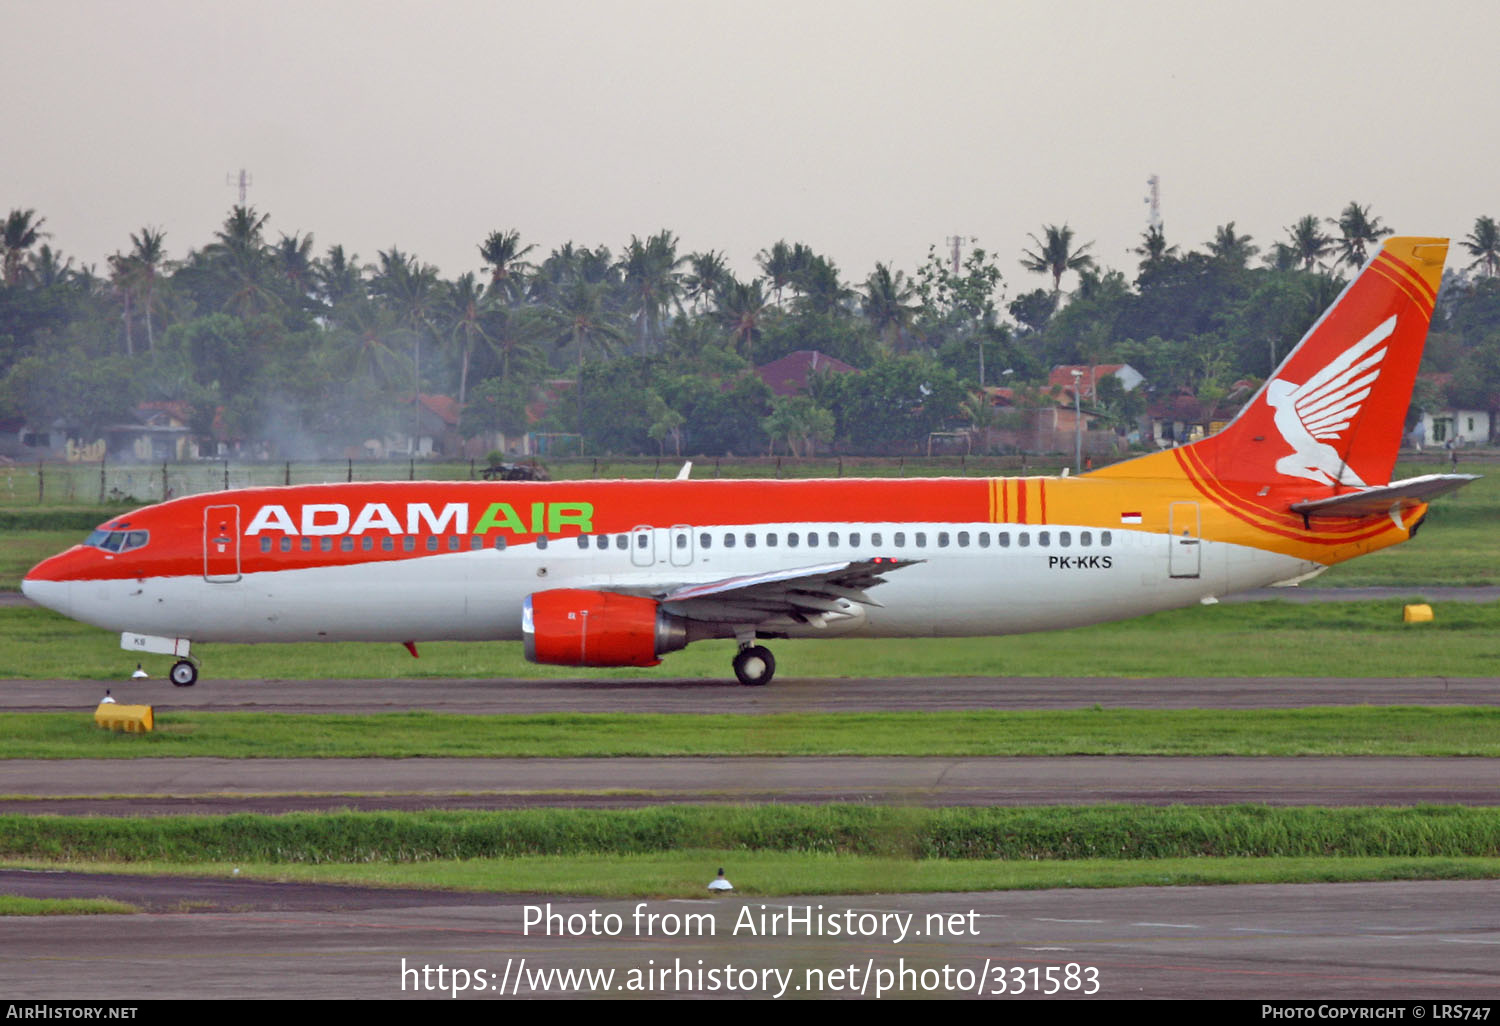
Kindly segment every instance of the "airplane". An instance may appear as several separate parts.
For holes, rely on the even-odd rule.
[[[1237,591],[1302,581],[1342,561],[1409,540],[1423,523],[1430,501],[1475,479],[1444,473],[1390,481],[1447,251],[1446,238],[1390,237],[1229,425],[1215,435],[1074,476],[1010,478],[346,483],[253,488],[177,498],[108,520],[82,543],[33,567],[21,586],[31,600],[78,620],[120,633],[125,650],[177,656],[169,677],[179,687],[198,681],[194,644],[347,641],[415,643],[444,640],[519,640],[533,662],[577,667],[656,666],[664,656],[700,639],[735,638],[734,674],[745,685],[767,685],[777,665],[764,640],[783,638],[991,636],[1086,625],[1206,602]]]

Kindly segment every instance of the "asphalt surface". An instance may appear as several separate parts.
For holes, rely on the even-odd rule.
[[[632,980],[652,988],[641,996],[850,996],[881,997],[997,996],[1001,983],[1046,986],[1049,966],[1061,997],[1154,998],[1493,1000],[1500,992],[1500,882],[1484,881],[918,894],[760,899],[736,898],[644,902],[607,900],[414,894],[410,892],[240,881],[138,881],[131,878],[2,872],[0,890],[33,894],[133,897],[152,909],[201,909],[118,916],[9,919],[0,933],[0,989],[9,999],[251,998],[437,998],[448,1001],[457,978],[471,987],[460,998],[508,997],[629,996]],[[594,987],[537,979],[538,973],[589,967],[614,971]],[[785,922],[789,910],[825,928],[824,936]],[[847,926],[855,936],[829,936],[831,922]],[[760,931],[779,912],[776,936]]]
[[[474,714],[535,714],[559,712],[756,713],[970,710],[975,709],[1191,708],[1237,709],[1361,705],[1500,705],[1500,678],[1107,678],[989,677],[838,679],[777,678],[769,687],[751,688],[724,681],[642,680],[406,679],[288,681],[284,680],[213,680],[206,674],[194,688],[175,688],[162,676],[142,681],[0,680],[0,712],[92,711],[107,687],[117,701],[152,705],[159,714],[176,710],[312,713],[371,713],[416,710]]]
[[[276,759],[153,758],[122,760],[0,760],[0,794],[36,796],[0,801],[0,811],[119,814],[289,811],[311,808],[511,808],[537,806],[637,806],[694,802],[853,802],[934,805],[1032,805],[1118,802],[1148,804],[1392,805],[1435,804],[1500,805],[1500,775],[1493,760],[1484,758],[1270,757],[830,757]]]

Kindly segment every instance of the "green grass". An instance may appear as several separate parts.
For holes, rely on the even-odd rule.
[[[1020,861],[1085,859],[1399,857],[1500,857],[1500,808],[1429,806],[1409,808],[1114,805],[1024,808],[924,808],[844,805],[708,806],[679,805],[617,810],[532,809],[478,812],[341,812],[128,818],[0,815],[0,858],[12,860],[203,863],[403,863],[544,856],[650,855],[683,851],[770,852],[891,858]]]
[[[1033,889],[1480,879],[1500,879],[1500,859],[1487,857],[1196,857],[1141,860],[1083,859],[1060,861],[959,860],[710,849],[693,849],[660,854],[543,856],[428,861],[297,864],[240,861],[180,862],[101,862],[2,860],[4,867],[199,877],[231,877],[237,869],[241,878],[272,881],[416,888],[510,894],[582,895],[609,898],[688,898],[704,896],[706,884],[722,866],[738,893],[746,896],[841,895],[911,892],[935,893]]]
[[[79,899],[42,899],[5,895],[0,895],[0,917],[13,916],[81,915],[137,913],[141,910],[135,906],[107,898]]]
[[[365,715],[179,712],[158,712],[155,733],[134,736],[98,729],[89,709],[73,713],[13,713],[0,720],[0,758],[127,758],[150,757],[287,758],[770,756],[789,755],[933,756],[1162,755],[1310,756],[1500,756],[1500,710],[1486,707],[1339,707],[1224,711],[1128,709],[834,713],[785,713],[761,715],[592,713],[588,714],[482,715],[400,712]]]
[[[1193,607],[1095,627],[997,638],[929,639],[857,639],[771,642],[781,677],[956,676],[1302,676],[1313,677],[1492,676],[1500,665],[1500,603],[1438,603],[1434,624],[1403,625],[1399,601],[1300,604],[1276,602]],[[591,669],[539,666],[526,662],[516,642],[428,643],[420,646],[421,658],[415,661],[397,644],[200,645],[193,650],[203,661],[203,681],[210,686],[215,679],[442,678],[731,679],[732,642],[703,642],[668,656],[658,668]],[[138,659],[119,650],[118,636],[34,607],[0,608],[0,678],[121,680]],[[145,657],[146,668],[160,679],[171,663],[170,657]]]

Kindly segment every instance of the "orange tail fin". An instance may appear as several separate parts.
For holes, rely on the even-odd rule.
[[[1221,482],[1329,494],[1390,482],[1447,252],[1447,240],[1442,238],[1390,237],[1225,430],[1189,446],[1179,454]],[[1123,477],[1129,474],[1125,464],[1117,466]]]

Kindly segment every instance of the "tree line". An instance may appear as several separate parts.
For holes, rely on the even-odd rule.
[[[476,269],[451,277],[394,245],[367,262],[336,243],[317,253],[312,233],[270,234],[270,215],[235,205],[210,241],[173,259],[164,231],[143,226],[101,271],[56,251],[35,209],[11,209],[0,244],[0,416],[92,441],[147,401],[182,401],[202,442],[225,436],[287,459],[330,455],[409,427],[414,393],[442,393],[458,399],[461,433],[544,431],[577,433],[589,453],[741,453],[834,446],[849,452],[899,452],[921,445],[931,431],[999,426],[1059,397],[1046,386],[1048,367],[1066,363],[1131,363],[1159,398],[1185,394],[1224,409],[1268,374],[1390,231],[1367,208],[1352,202],[1336,217],[1303,216],[1263,250],[1231,220],[1197,248],[1184,248],[1155,225],[1142,234],[1133,270],[1104,267],[1069,225],[1044,225],[1010,265],[1022,286],[1012,295],[998,254],[973,245],[955,261],[932,247],[911,275],[880,263],[856,284],[830,258],[800,243],[775,242],[757,254],[755,276],[740,278],[719,251],[682,252],[672,231],[632,237],[619,252],[567,242],[544,255],[512,230],[492,230],[476,244]],[[1442,376],[1422,385],[1415,406],[1500,406],[1500,227],[1482,216],[1451,255],[1423,368]],[[815,374],[807,396],[774,397],[752,368],[798,350],[817,350],[860,369],[859,375]],[[1093,401],[1094,416],[1124,429],[1142,414],[1147,397],[1105,384]],[[980,386],[1009,387],[1013,412],[999,412]]]

